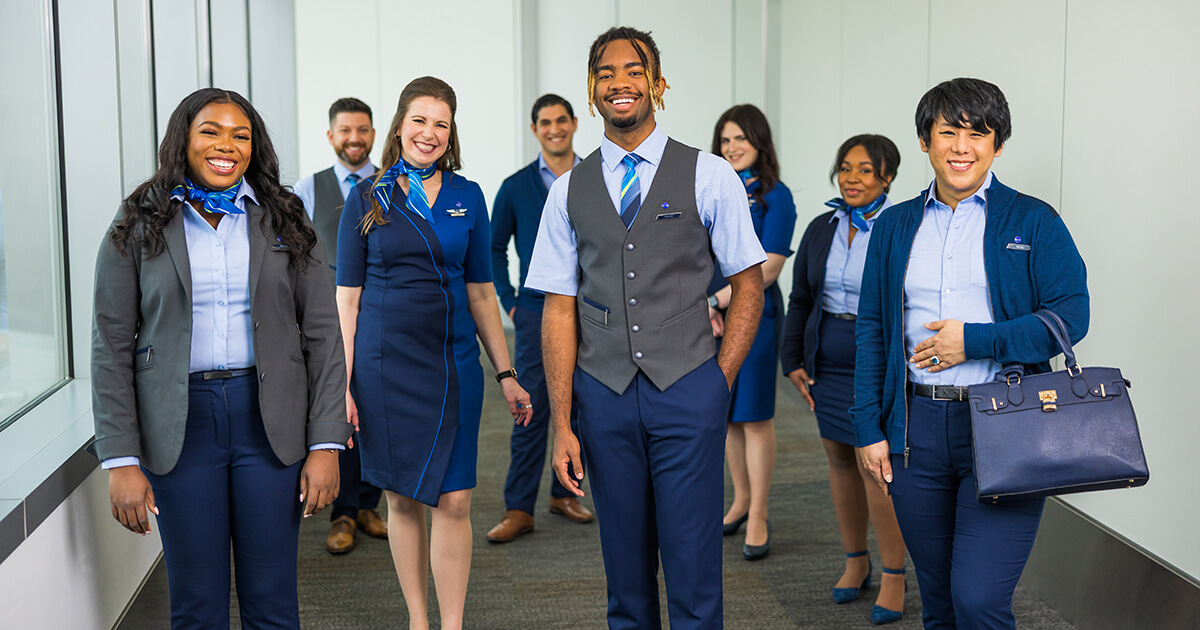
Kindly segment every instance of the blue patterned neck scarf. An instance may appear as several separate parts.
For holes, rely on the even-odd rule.
[[[850,217],[852,226],[858,230],[864,232],[869,231],[870,227],[866,215],[870,215],[876,212],[883,204],[886,199],[886,194],[882,194],[868,205],[863,207],[850,207],[845,200],[839,197],[826,202],[824,205],[834,209],[842,209],[847,211]]]
[[[203,212],[219,214],[244,214],[243,210],[237,207],[234,202],[241,185],[242,179],[229,188],[221,191],[210,191],[195,184],[186,176],[184,184],[178,185],[172,189],[171,196],[180,195],[186,200],[201,200]]]
[[[409,190],[406,201],[407,207],[430,223],[434,222],[431,209],[421,180],[429,179],[437,170],[436,163],[424,169],[420,169],[407,163],[403,159],[395,165],[388,169],[380,179],[373,190],[385,216],[390,208],[390,198],[397,179],[402,175],[408,176]]]
[[[743,184],[748,187],[749,186],[748,181],[758,177],[758,173],[752,168],[748,168],[736,172],[737,173]]]

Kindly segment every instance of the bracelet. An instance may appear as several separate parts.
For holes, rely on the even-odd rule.
[[[711,308],[715,309],[719,308],[719,300],[715,294],[708,296],[708,303]]]
[[[498,372],[495,377],[497,382],[501,382],[504,378],[514,378],[517,376],[517,372],[514,367],[509,369],[509,370]]]

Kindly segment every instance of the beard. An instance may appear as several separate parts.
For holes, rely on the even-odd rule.
[[[614,116],[608,119],[608,121],[613,127],[621,129],[633,127],[639,122],[639,117],[637,112],[632,112],[623,116]]]
[[[344,145],[337,151],[337,155],[341,161],[350,166],[357,168],[366,163],[369,159],[369,151],[364,143],[358,143]],[[363,149],[362,157],[357,161],[350,159],[347,152],[346,148],[359,148]]]

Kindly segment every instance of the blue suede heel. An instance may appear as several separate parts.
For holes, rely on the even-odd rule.
[[[872,624],[881,625],[894,622],[900,620],[903,616],[903,611],[894,611],[878,605],[874,605],[870,615],[870,620]],[[881,571],[887,574],[904,576],[906,570],[903,568],[897,570],[893,569],[889,569],[885,567]],[[905,582],[905,593],[908,588]]]
[[[838,604],[845,604],[859,599],[861,595],[861,591],[871,588],[871,577],[872,565],[868,557],[868,573],[860,587],[840,588],[836,587],[832,589],[832,598]],[[868,552],[866,550],[859,552],[847,553],[845,557],[852,558],[866,556]]]

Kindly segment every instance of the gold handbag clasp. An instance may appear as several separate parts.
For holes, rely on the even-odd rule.
[[[1042,404],[1043,411],[1048,412],[1056,411],[1057,394],[1057,390],[1043,390],[1038,392],[1039,399]]]

